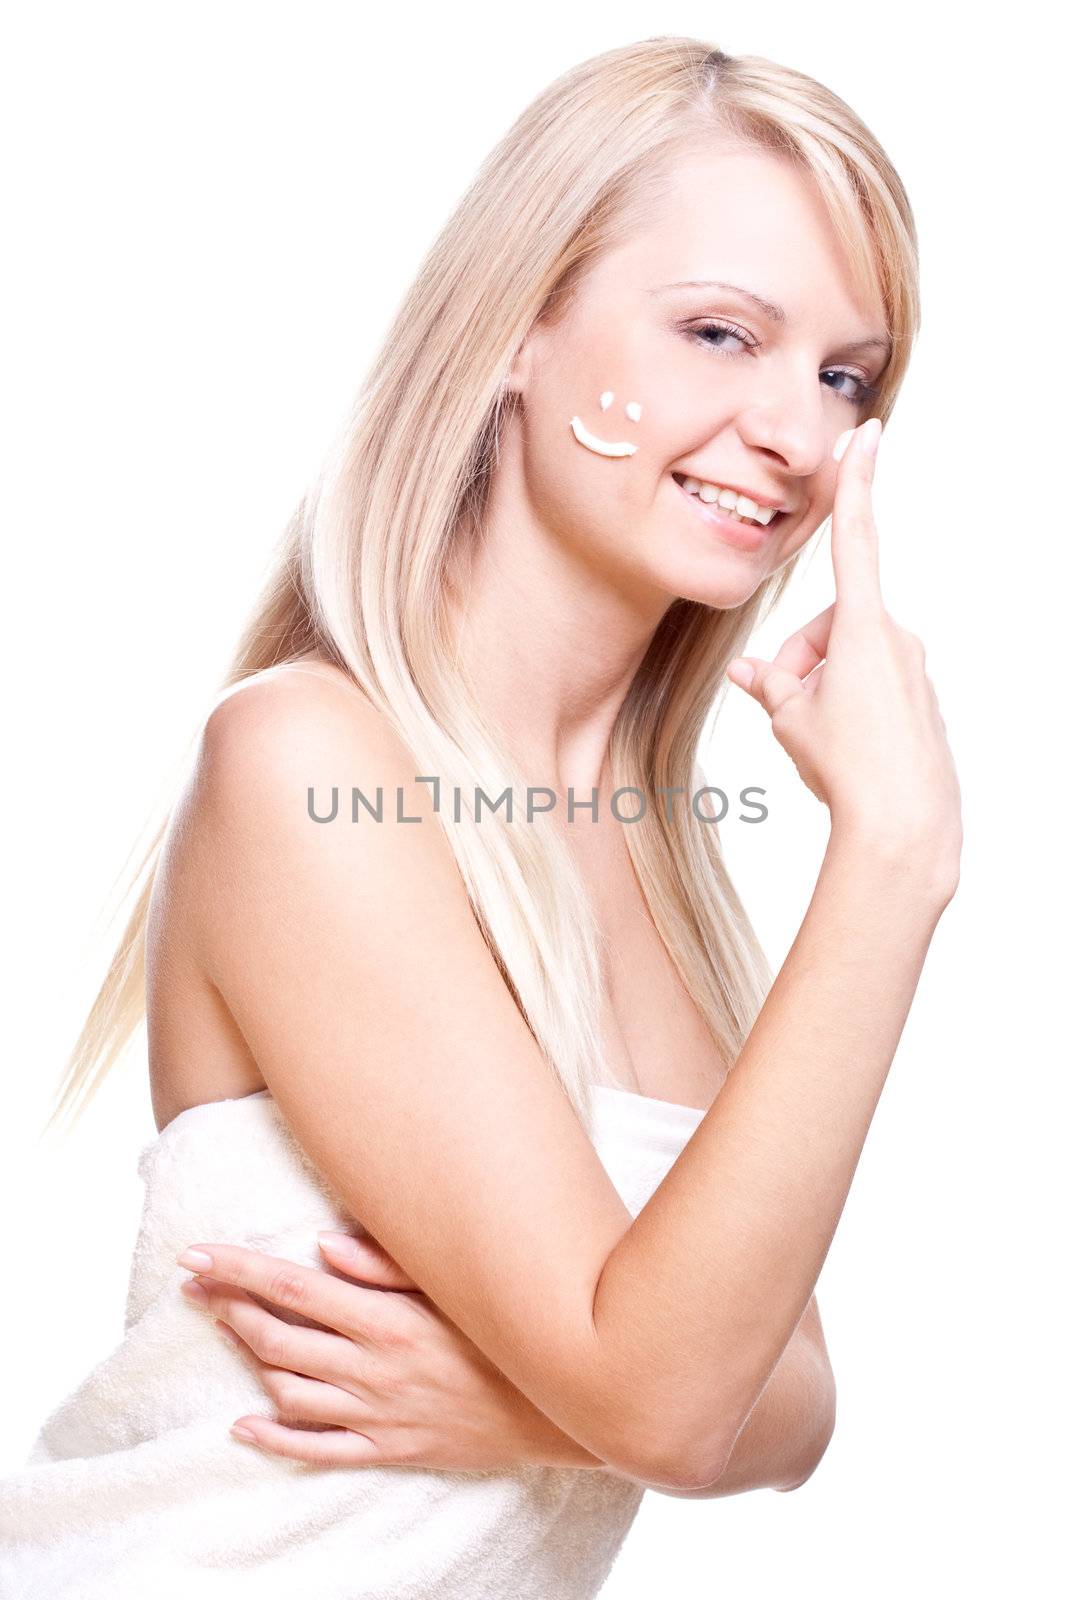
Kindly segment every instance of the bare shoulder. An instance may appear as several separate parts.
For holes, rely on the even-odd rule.
[[[315,812],[333,787],[346,794],[355,785],[370,797],[379,788],[403,784],[414,798],[425,785],[418,785],[416,762],[394,726],[346,673],[330,664],[296,662],[273,668],[237,684],[216,704],[205,722],[196,759],[196,786],[199,801],[218,824],[220,807],[237,822],[254,796],[261,806],[299,796],[305,816],[308,811],[308,789],[315,788]]]
[[[215,777],[240,778],[242,763],[261,761],[272,750],[283,764],[286,757],[299,751],[335,745],[339,756],[349,756],[355,751],[387,757],[403,765],[407,752],[388,720],[346,672],[326,661],[295,661],[256,674],[229,688],[205,720],[199,759]]]
[[[312,915],[311,898],[344,883],[354,905],[364,902],[369,912],[380,894],[433,896],[463,917],[470,911],[457,863],[433,811],[431,787],[420,782],[417,762],[393,725],[343,671],[328,664],[296,662],[266,671],[233,687],[214,707],[204,724],[181,811],[187,877],[198,883],[196,944],[209,977],[218,964],[213,953],[231,948],[238,931],[232,918],[249,916],[259,894],[280,915]],[[221,892],[222,884],[243,888],[239,901]],[[357,788],[365,798],[354,817],[352,794]]]

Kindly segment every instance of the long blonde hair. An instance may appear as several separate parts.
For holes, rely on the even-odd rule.
[[[871,132],[847,105],[814,79],[756,56],[735,57],[687,37],[658,37],[607,51],[572,68],[539,95],[492,150],[421,266],[321,472],[287,527],[264,591],[244,628],[223,687],[315,651],[339,665],[384,714],[422,765],[461,795],[461,819],[439,810],[483,935],[528,1026],[588,1129],[593,1082],[606,1080],[600,1046],[603,984],[599,933],[569,849],[556,829],[507,823],[492,811],[470,826],[474,791],[524,793],[525,776],[485,720],[455,652],[450,587],[476,539],[496,456],[509,364],[535,320],[561,316],[590,262],[631,230],[671,162],[703,141],[725,134],[791,160],[817,182],[861,294],[883,307],[893,349],[874,413],[888,420],[918,329],[917,245],[911,208],[899,176]],[[779,599],[795,567],[795,556],[741,606],[722,612],[683,598],[668,608],[629,690],[610,738],[610,770],[618,787],[635,786],[649,799],[643,820],[623,830],[655,926],[727,1063],[735,1061],[772,981],[766,958],[725,869],[716,832],[681,803],[670,821],[662,790],[700,786],[696,750],[730,661]],[[85,1105],[144,1017],[146,924],[167,818],[133,878],[144,880],[115,956],[71,1055],[51,1119]]]

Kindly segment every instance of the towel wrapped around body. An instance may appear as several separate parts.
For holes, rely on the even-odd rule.
[[[174,1259],[193,1240],[231,1242],[322,1270],[316,1235],[321,1228],[357,1230],[290,1133],[272,1096],[267,1092],[191,1107],[142,1150],[137,1168],[146,1188],[129,1281],[123,1339],[46,1420],[25,1466],[0,1481],[0,1600],[336,1600],[588,1600],[599,1591],[637,1512],[644,1488],[604,1470],[523,1465],[514,1471],[466,1472],[396,1467],[324,1468],[271,1455],[232,1438],[229,1425],[243,1412],[270,1413],[270,1401],[245,1360],[178,1291],[189,1275]],[[701,1111],[600,1086],[596,1091],[593,1145],[632,1216],[646,1203],[703,1117]]]

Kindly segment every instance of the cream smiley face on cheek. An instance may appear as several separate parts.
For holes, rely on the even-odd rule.
[[[601,456],[618,458],[632,456],[637,450],[637,445],[627,441],[611,441],[605,440],[592,433],[584,424],[579,416],[575,415],[570,420],[570,426],[575,439],[586,448]],[[630,421],[639,422],[643,407],[637,401],[629,401],[625,407],[625,412]],[[612,391],[604,391],[600,397],[600,408],[605,411],[611,406],[615,398]]]

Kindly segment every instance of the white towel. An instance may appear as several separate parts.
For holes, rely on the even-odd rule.
[[[645,1490],[602,1469],[524,1467],[508,1472],[464,1472],[394,1467],[323,1468],[270,1455],[231,1437],[228,1427],[243,1411],[271,1414],[271,1402],[242,1357],[178,1291],[190,1274],[176,1265],[175,1255],[195,1240],[232,1242],[322,1270],[315,1234],[322,1228],[357,1229],[293,1139],[271,1095],[261,1093],[191,1108],[174,1119],[139,1155],[146,1196],[130,1274],[123,1339],[45,1421],[26,1466],[0,1482],[0,1598],[6,1600],[387,1600],[588,1600],[599,1591],[636,1514]],[[602,1087],[596,1094],[592,1142],[632,1216],[646,1203],[702,1118],[701,1111]]]

